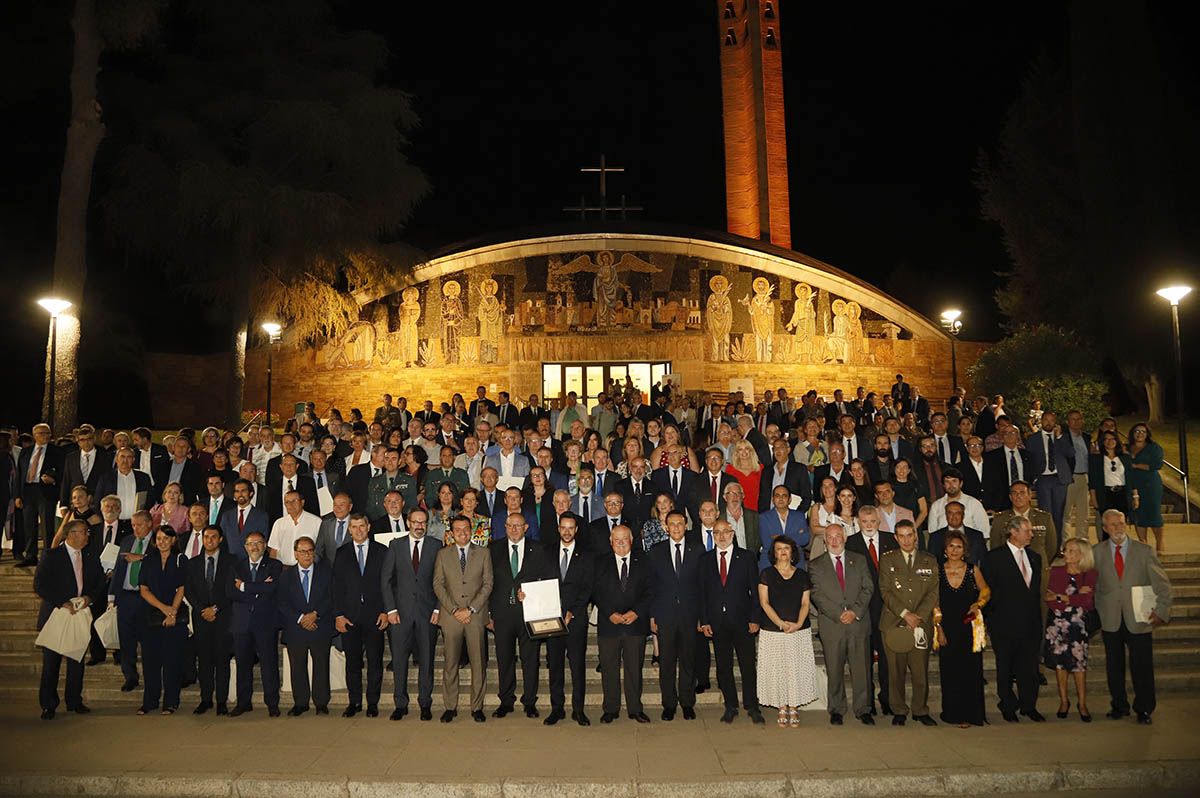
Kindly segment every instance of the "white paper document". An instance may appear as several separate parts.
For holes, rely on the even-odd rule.
[[[113,570],[120,554],[120,550],[118,545],[110,542],[105,547],[101,553],[100,560],[103,570],[108,572]]]
[[[513,487],[520,489],[524,486],[524,477],[506,477],[500,476],[497,481],[497,490],[502,493],[511,487]]]
[[[1151,586],[1146,585],[1142,586],[1132,586],[1131,592],[1135,621],[1142,623],[1150,623],[1150,616],[1156,605],[1156,594]]]
[[[391,541],[403,537],[408,533],[393,532],[387,533],[377,534],[374,536],[374,540],[386,546],[390,545]]]
[[[795,494],[790,494],[789,509],[792,510],[798,510],[803,502],[803,497]]]
[[[327,515],[332,512],[333,504],[333,498],[327,485],[323,485],[317,489],[318,503],[321,517]]]
[[[556,578],[522,583],[521,588],[525,595],[522,605],[524,617],[527,622],[557,618],[561,618],[562,614],[559,591],[559,582]]]

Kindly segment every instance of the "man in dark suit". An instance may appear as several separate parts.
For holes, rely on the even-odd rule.
[[[1038,658],[1043,631],[1041,611],[1043,601],[1041,579],[1041,559],[1038,553],[1027,548],[1032,539],[1032,529],[1028,519],[1014,515],[1007,525],[1007,539],[1004,545],[990,551],[984,560],[982,570],[993,595],[984,609],[997,666],[996,680],[1000,711],[1007,722],[1018,722],[1018,711],[1036,722],[1044,722],[1045,718],[1036,709],[1038,686]],[[1017,694],[1012,693],[1014,679],[1017,686]]]
[[[825,425],[825,429],[833,429],[837,428],[840,417],[848,414],[855,418],[856,416],[853,403],[845,401],[842,389],[835,389],[832,401],[826,404],[824,409]]]
[[[362,677],[364,649],[366,653],[367,684],[366,691],[368,717],[376,717],[382,687],[384,635],[389,620],[384,608],[383,586],[389,551],[384,545],[370,540],[368,519],[361,513],[350,517],[349,529],[350,541],[338,549],[333,564],[333,608],[335,628],[342,637],[342,649],[345,655],[345,673],[348,701],[343,717],[352,717],[362,709],[363,687]]]
[[[299,473],[300,460],[294,454],[286,454],[276,459],[280,461],[280,473],[277,479],[269,480],[266,487],[266,508],[272,524],[284,515],[284,493],[294,490],[299,492],[303,501],[303,505],[315,514],[319,513],[319,504],[316,494],[315,483],[310,475]]]
[[[546,574],[543,578],[557,578],[559,582],[560,603],[568,635],[549,638],[546,643],[551,709],[543,724],[552,725],[565,718],[565,663],[569,663],[572,682],[572,719],[583,727],[591,724],[584,710],[587,671],[586,658],[588,627],[588,605],[594,581],[594,554],[578,542],[579,519],[569,513],[558,520],[558,542],[552,549],[547,547]],[[604,548],[608,546],[606,537]]]
[[[677,707],[681,704],[684,719],[695,720],[697,628],[700,600],[699,576],[702,557],[705,551],[703,545],[686,539],[686,516],[681,510],[673,510],[668,515],[666,523],[669,539],[653,546],[646,557],[651,567],[652,597],[650,607],[650,630],[658,635],[660,664],[660,685],[663,705],[662,716],[663,721],[673,721]]]
[[[761,608],[758,598],[758,563],[746,550],[734,547],[734,531],[728,521],[718,520],[714,526],[715,549],[704,553],[699,566],[699,620],[702,632],[713,640],[718,682],[724,701],[725,711],[721,719],[722,723],[731,723],[738,713],[738,693],[733,671],[733,658],[736,651],[742,682],[743,705],[754,724],[764,723],[758,702],[754,636],[758,631]]]
[[[342,475],[333,467],[334,461],[328,457],[324,451],[318,448],[312,451],[309,457],[310,470],[309,475],[312,479],[319,499],[322,489],[326,490],[331,499],[338,494],[341,488]],[[312,512],[318,513],[318,505],[313,505]]]
[[[131,521],[132,535],[125,537],[120,544],[120,552],[109,583],[108,601],[110,606],[115,606],[118,614],[118,631],[121,644],[119,659],[124,679],[121,692],[130,692],[138,686],[137,653],[142,627],[142,613],[145,603],[139,595],[141,561],[151,546],[152,519],[148,511],[142,510],[135,513]]]
[[[333,572],[328,563],[316,562],[315,543],[311,538],[302,536],[292,543],[297,565],[283,572],[280,586],[275,593],[283,628],[283,640],[289,660],[294,705],[287,715],[299,716],[308,710],[310,698],[315,702],[317,715],[327,714],[330,697],[329,666],[331,641],[334,633],[333,614]],[[309,658],[312,662],[311,686],[308,671]]]
[[[875,589],[868,604],[870,619],[870,645],[868,651],[868,674],[872,672],[874,661],[878,656],[878,669],[879,699],[883,715],[892,714],[887,700],[888,690],[887,667],[879,623],[882,611],[882,599],[879,589],[879,558],[884,554],[899,547],[893,534],[879,530],[880,521],[878,510],[872,506],[860,508],[858,519],[860,532],[849,536],[845,544],[846,550],[864,556]],[[876,678],[871,677],[871,715],[875,714],[875,690]]]
[[[144,427],[137,427],[131,433],[135,459],[132,467],[148,476],[152,486],[147,506],[151,506],[160,502],[163,488],[168,481],[171,456],[164,445],[153,442],[150,430]]]
[[[609,724],[616,719],[621,705],[622,667],[624,671],[624,695],[628,717],[640,723],[649,723],[642,706],[642,673],[647,636],[649,632],[649,609],[652,596],[651,568],[646,561],[632,556],[632,532],[627,526],[617,526],[610,535],[611,554],[597,557],[593,595],[598,617],[597,632],[603,695],[601,723]]]
[[[907,412],[910,408],[911,390],[910,385],[905,382],[902,374],[896,374],[896,382],[890,387],[890,393],[893,399],[898,413],[902,413]]]
[[[233,648],[231,611],[234,591],[235,558],[225,549],[223,536],[219,526],[210,524],[203,530],[203,553],[198,557],[189,559],[186,564],[185,597],[191,607],[192,625],[192,636],[199,662],[197,673],[200,686],[200,702],[193,714],[203,714],[213,706],[215,689],[217,715],[227,715],[226,701],[229,693],[230,663]]]
[[[369,486],[372,478],[383,473],[386,447],[377,445],[370,453],[370,459],[351,468],[347,474],[343,483],[343,490],[351,496],[353,506],[364,512],[368,506],[369,494]]]
[[[296,455],[297,445],[297,437],[291,433],[284,433],[279,440],[280,455],[269,457],[265,471],[265,479],[267,486],[278,479],[282,471],[283,457],[290,454],[297,457],[297,473],[304,474],[309,474],[309,464]]]
[[[250,533],[257,532],[268,538],[271,530],[271,521],[265,509],[254,506],[251,502],[256,487],[255,483],[245,479],[239,479],[234,483],[233,502],[229,511],[221,515],[219,522],[225,542],[226,550],[237,558],[244,560],[247,556],[245,542]]]
[[[1007,425],[1002,435],[1003,446],[985,454],[983,474],[984,505],[987,510],[997,512],[1010,509],[1009,489],[1013,482],[1020,481],[1030,482],[1032,469],[1029,454],[1026,450],[1020,448],[1021,440],[1019,431],[1014,425]]]
[[[112,453],[95,447],[95,430],[87,424],[80,428],[76,439],[77,447],[65,454],[60,484],[59,505],[64,508],[69,508],[71,492],[76,486],[83,485],[94,498],[98,496],[97,489],[101,476],[112,469]]]
[[[178,482],[182,492],[181,503],[189,505],[196,502],[205,495],[204,484],[204,478],[197,462],[189,457],[191,453],[191,440],[182,436],[177,438],[173,444],[173,456],[168,464],[167,482]]]
[[[271,717],[277,717],[280,691],[278,653],[279,614],[274,598],[282,576],[283,566],[280,561],[266,556],[266,536],[260,531],[247,532],[244,546],[248,558],[238,560],[235,565],[233,626],[234,646],[237,668],[237,704],[229,716],[235,717],[252,710],[253,670],[255,662],[259,663],[265,704]]]
[[[521,410],[517,422],[521,429],[537,429],[540,420],[543,419],[549,420],[549,411],[540,407],[538,396],[536,394],[530,396],[527,406]]]
[[[725,465],[724,456],[720,449],[713,447],[704,452],[704,468],[699,472],[697,488],[693,496],[693,506],[689,507],[676,506],[690,515],[694,524],[699,517],[699,504],[704,501],[713,501],[723,513],[725,506],[724,489],[730,482],[737,482],[735,478],[724,470]]]
[[[848,470],[844,444],[839,440],[835,440],[828,444],[829,456],[829,462],[817,466],[812,473],[812,484],[814,488],[814,493],[819,493],[819,488],[825,477],[831,477],[838,483],[838,487],[853,486],[853,480]]]
[[[470,402],[468,409],[469,414],[474,418],[478,418],[491,412],[494,406],[492,400],[486,396],[487,390],[485,386],[478,386],[476,391],[477,397]]]
[[[56,531],[56,514],[63,459],[62,449],[50,442],[51,430],[48,424],[36,424],[32,431],[34,439],[33,445],[22,449],[19,455],[15,477],[20,481],[16,496],[15,508],[22,510],[22,524],[14,525],[13,554],[19,565],[25,567],[37,565],[39,536],[38,527],[40,521],[47,551]]]
[[[973,434],[964,441],[964,450],[965,454],[956,467],[961,473],[961,488],[962,492],[973,497],[982,503],[984,499],[984,442],[982,438]]]
[[[913,412],[917,424],[922,428],[928,428],[930,416],[930,406],[929,402],[925,397],[921,395],[919,389],[914,385],[910,387],[910,399],[904,412]]]
[[[946,562],[945,547],[945,536],[948,531],[957,531],[962,533],[967,541],[967,549],[965,553],[965,559],[970,565],[981,566],[988,550],[988,546],[983,531],[964,526],[965,509],[962,503],[957,501],[948,501],[945,506],[946,526],[930,533],[925,549],[935,556],[940,564]]]
[[[812,503],[812,491],[809,474],[806,467],[794,461],[791,456],[791,450],[787,440],[783,438],[777,438],[772,445],[773,461],[765,463],[760,478],[760,487],[757,506],[761,510],[767,510],[772,504],[771,496],[774,488],[781,485],[787,488],[792,496],[799,496],[802,501],[797,511],[806,514]]]
[[[96,487],[98,496],[115,495],[122,497],[121,515],[130,519],[133,514],[141,510],[148,510],[152,505],[154,489],[149,476],[134,468],[134,452],[124,447],[115,454],[115,468],[106,470],[99,478]]]
[[[865,461],[872,456],[871,440],[867,435],[859,430],[855,417],[849,414],[845,414],[839,418],[839,428],[837,441],[842,444],[845,462],[849,463],[853,459],[861,459]]]
[[[645,458],[637,458],[629,463],[629,477],[619,482],[617,486],[623,497],[623,511],[627,519],[627,525],[640,532],[653,506],[656,491],[652,483]]]
[[[493,408],[493,412],[496,416],[498,424],[502,424],[508,428],[519,431],[519,414],[516,408],[510,401],[509,393],[502,390],[499,394],[499,403]]]
[[[494,633],[498,672],[498,694],[500,705],[493,713],[493,717],[501,718],[514,711],[516,680],[515,663],[519,652],[524,686],[521,699],[526,717],[538,717],[539,713],[536,708],[539,664],[540,640],[531,638],[527,629],[521,604],[523,600],[521,583],[543,579],[548,570],[542,547],[526,536],[528,526],[525,516],[517,511],[505,516],[505,538],[494,540],[488,551],[492,559],[493,587],[489,600],[492,628]]]
[[[394,674],[394,708],[390,719],[400,721],[408,712],[408,666],[412,653],[416,652],[418,671],[418,702],[421,720],[431,720],[434,656],[434,645],[437,637],[438,605],[433,588],[433,577],[438,554],[442,547],[441,541],[426,535],[428,513],[419,507],[411,509],[407,518],[407,535],[390,541],[381,576],[383,607],[389,619],[388,631]]]
[[[624,513],[624,499],[615,481],[603,497],[604,514],[589,523],[576,534],[576,539],[585,550],[595,553],[605,553],[609,552],[608,541],[612,529],[621,524],[630,525],[631,521]]]
[[[691,469],[682,467],[683,448],[677,444],[667,446],[668,465],[652,472],[651,482],[655,492],[666,492],[671,495],[677,508],[689,508],[698,505],[699,479]],[[692,518],[694,524],[697,518]]]
[[[86,551],[89,534],[87,524],[80,519],[67,523],[64,545],[48,551],[36,574],[35,589],[42,601],[39,613],[37,627],[40,632],[55,608],[64,608],[73,615],[84,608],[99,606],[102,602],[104,575],[98,558]],[[63,655],[43,647],[39,697],[43,720],[53,719],[59,703],[58,684]],[[84,668],[82,661],[68,659],[65,695],[67,710],[82,714],[91,711],[82,700]],[[75,606],[74,599],[80,599],[80,607]]]

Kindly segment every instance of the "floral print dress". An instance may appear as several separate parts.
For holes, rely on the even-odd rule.
[[[1094,607],[1094,592],[1081,593],[1083,587],[1095,588],[1096,574],[1094,570],[1071,575],[1063,565],[1052,568],[1047,588],[1052,592],[1067,596],[1068,602],[1052,601],[1048,603],[1047,627],[1045,633],[1044,663],[1047,668],[1064,670],[1068,672],[1082,672],[1087,670],[1089,639],[1086,628],[1085,613]]]

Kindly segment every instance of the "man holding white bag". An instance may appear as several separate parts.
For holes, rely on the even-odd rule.
[[[37,629],[42,630],[55,609],[60,608],[72,617],[101,599],[104,588],[104,572],[95,553],[86,549],[90,531],[83,520],[74,520],[66,525],[64,544],[47,552],[37,571],[34,588],[42,600]],[[39,696],[42,720],[53,720],[59,702],[58,683],[63,654],[44,647]],[[67,710],[82,714],[91,711],[82,701],[84,668],[81,650],[79,660],[68,658],[65,697]],[[85,633],[90,639],[90,618]]]

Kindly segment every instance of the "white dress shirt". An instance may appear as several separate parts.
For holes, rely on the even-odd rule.
[[[296,520],[286,513],[273,524],[268,543],[268,548],[277,550],[280,562],[287,566],[292,566],[296,564],[293,548],[294,541],[301,537],[308,537],[314,541],[318,538],[321,522],[321,517],[303,510]]]
[[[116,495],[120,498],[121,507],[119,515],[120,519],[129,520],[137,509],[136,502],[137,493],[136,478],[132,470],[127,474],[123,474],[119,471],[116,472]]]

